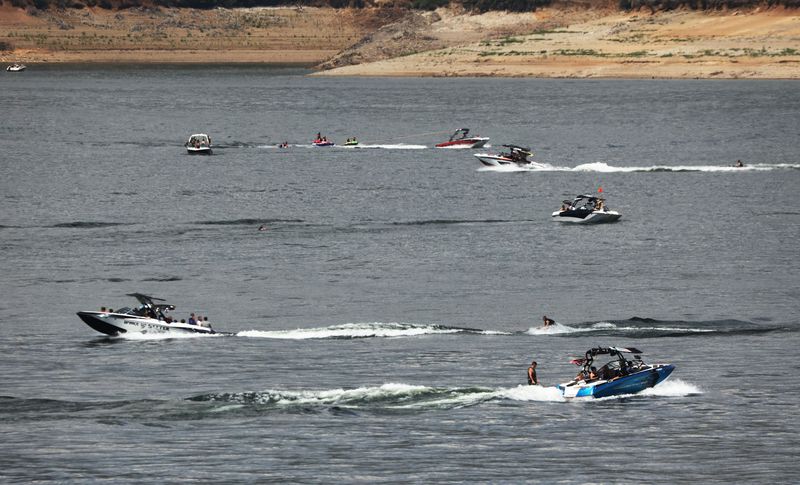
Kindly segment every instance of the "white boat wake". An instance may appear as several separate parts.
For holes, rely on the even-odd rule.
[[[497,335],[506,333],[476,329],[452,327],[437,324],[393,323],[374,322],[372,323],[350,323],[313,328],[303,328],[283,330],[251,330],[239,332],[235,336],[258,338],[285,339],[301,340],[306,339],[347,339],[385,337],[391,338],[404,337],[412,337],[425,335],[466,333],[488,335]]]
[[[614,166],[604,162],[594,162],[577,165],[576,167],[557,166],[541,163],[536,166],[520,166],[513,164],[492,167],[482,166],[476,170],[481,171],[506,172],[579,172],[616,173],[679,172],[742,173],[781,170],[800,170],[800,164],[786,163],[779,163],[775,164],[765,163],[750,164],[743,167],[737,167],[730,165],[655,165],[647,167],[637,166]]]
[[[712,328],[693,328],[681,327],[659,326],[622,326],[609,322],[598,322],[586,327],[573,327],[557,323],[547,327],[531,327],[525,333],[531,335],[542,335],[547,336],[594,332],[612,331],[617,332],[641,332],[645,331],[660,332],[701,333],[712,333],[718,331]]]
[[[219,403],[218,412],[249,406],[255,406],[281,409],[304,408],[335,408],[355,410],[390,410],[399,411],[456,409],[473,406],[492,401],[541,402],[593,402],[631,397],[627,395],[598,399],[565,399],[556,387],[521,385],[505,388],[457,387],[434,387],[401,383],[385,383],[378,386],[365,386],[352,389],[290,390],[269,390],[250,392],[210,394],[189,398],[193,401]],[[695,386],[675,379],[641,392],[636,396],[684,397],[703,393]]]

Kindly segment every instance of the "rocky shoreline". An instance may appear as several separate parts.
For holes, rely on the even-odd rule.
[[[316,65],[320,76],[466,76],[604,78],[729,78],[800,79],[800,11],[782,8],[705,12],[684,10],[665,12],[622,12],[617,10],[548,8],[528,13],[488,12],[477,16],[451,7],[428,12],[393,9],[272,8],[202,10],[145,8],[111,11],[96,9],[53,11],[28,11],[4,5],[0,7],[0,50],[0,62],[65,62],[268,63]]]

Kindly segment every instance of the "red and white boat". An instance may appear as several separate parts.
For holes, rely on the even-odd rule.
[[[460,128],[454,133],[447,142],[436,144],[435,147],[440,148],[479,148],[484,146],[489,141],[489,137],[472,137],[468,136],[469,132],[469,128]]]

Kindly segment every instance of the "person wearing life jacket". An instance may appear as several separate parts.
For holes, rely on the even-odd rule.
[[[527,373],[528,383],[530,385],[539,385],[539,382],[537,378],[536,372],[537,362],[532,360],[531,364],[528,369],[528,375]]]

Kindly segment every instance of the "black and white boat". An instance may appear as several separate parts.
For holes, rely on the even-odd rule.
[[[186,143],[185,146],[189,154],[212,154],[211,138],[206,134],[193,134]]]
[[[508,145],[501,145],[509,150],[497,154],[480,153],[474,155],[482,164],[489,167],[512,166],[538,168],[543,168],[544,165],[533,161],[529,159],[533,154],[530,148],[507,144]]]
[[[27,67],[23,64],[15,63],[8,66],[7,66],[6,70],[9,72],[20,72],[24,71]]]
[[[589,195],[578,195],[572,201],[564,200],[560,209],[552,213],[553,219],[561,222],[580,223],[605,223],[617,221],[621,217],[620,213],[607,208],[605,204],[605,199]]]
[[[81,320],[93,329],[104,334],[115,336],[128,333],[157,334],[216,334],[209,324],[203,322],[193,323],[181,323],[167,316],[166,313],[175,309],[174,305],[155,302],[165,302],[160,299],[138,293],[133,293],[126,295],[136,298],[140,304],[137,308],[124,307],[117,310],[83,311],[77,313]]]

